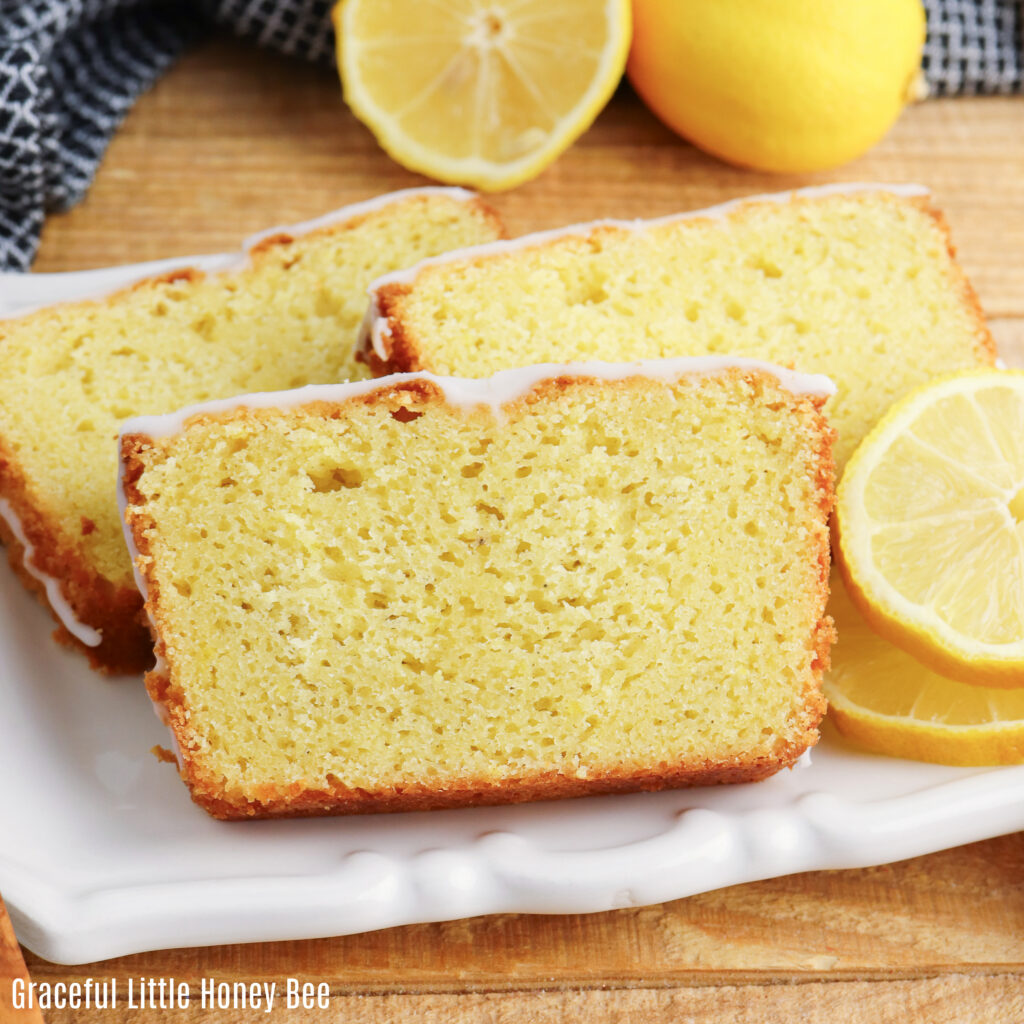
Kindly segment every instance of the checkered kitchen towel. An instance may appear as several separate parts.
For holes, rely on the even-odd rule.
[[[83,198],[111,136],[133,102],[191,41],[218,23],[262,45],[302,59],[326,63],[333,59],[333,40],[329,20],[330,0],[0,0],[0,269],[27,270],[34,255],[46,211],[67,209]],[[928,16],[928,37],[924,53],[924,70],[933,95],[1021,92],[1024,75],[1024,15],[1020,0],[925,0]]]

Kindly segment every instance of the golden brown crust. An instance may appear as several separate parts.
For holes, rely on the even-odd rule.
[[[996,345],[988,325],[976,292],[957,260],[957,252],[952,237],[951,229],[943,212],[932,204],[928,198],[924,196],[909,200],[930,217],[943,237],[950,260],[951,287],[960,297],[964,306],[974,322],[974,333],[976,344],[976,352],[980,362],[986,365],[994,365],[998,357]]]
[[[159,660],[165,658],[165,648],[159,627],[159,585],[152,572],[152,561],[148,532],[154,525],[151,517],[144,511],[146,500],[136,483],[144,471],[143,452],[152,447],[152,440],[143,435],[131,434],[122,436],[120,444],[122,464],[121,486],[126,502],[125,521],[131,533],[136,552],[136,569],[142,579],[145,598],[140,593],[139,598],[142,609],[141,617],[146,624],[159,669]]]
[[[425,364],[411,335],[405,330],[401,314],[402,299],[413,289],[408,284],[391,283],[383,286],[374,293],[374,301],[376,305],[377,318],[387,324],[388,337],[386,358],[381,358],[371,343],[364,347],[357,345],[355,356],[356,361],[367,365],[374,376],[379,377],[395,373],[431,370],[430,366]]]
[[[155,671],[146,675],[146,687],[174,736],[180,759],[179,773],[189,789],[193,801],[217,819],[234,820],[431,810],[518,803],[614,793],[623,793],[760,781],[791,765],[818,739],[817,727],[824,712],[824,700],[816,689],[817,700],[808,701],[803,710],[796,739],[780,743],[772,754],[717,761],[685,761],[645,767],[620,765],[580,778],[552,771],[507,778],[499,781],[469,778],[452,779],[444,788],[412,781],[371,791],[349,787],[328,776],[328,785],[319,788],[298,782],[283,786],[267,785],[255,787],[251,795],[231,796],[224,791],[223,780],[208,770],[196,752],[197,743],[181,693],[173,689],[166,674]]]
[[[828,525],[835,502],[836,470],[834,456],[834,445],[837,435],[821,411],[825,400],[812,401],[820,429],[817,456],[816,491],[818,495],[818,511],[820,527],[814,550],[811,554],[811,564],[817,565],[817,578],[813,598],[817,608],[817,621],[813,631],[812,646],[815,656],[811,666],[812,678],[808,681],[803,694],[803,705],[816,738],[808,746],[818,741],[817,728],[827,709],[827,702],[822,690],[823,675],[830,667],[830,650],[837,637],[834,621],[826,612],[830,593],[831,539]]]
[[[789,395],[790,410],[809,419],[818,439],[814,470],[818,530],[812,539],[811,564],[817,565],[816,586],[809,598],[817,618],[808,641],[815,656],[798,701],[791,738],[779,738],[772,753],[751,754],[718,761],[685,761],[648,766],[611,765],[582,779],[552,770],[496,781],[470,778],[453,779],[442,789],[413,781],[372,791],[348,787],[330,776],[326,785],[261,785],[246,793],[226,793],[223,780],[205,765],[184,692],[172,682],[173,666],[161,641],[157,642],[157,654],[167,662],[146,676],[147,691],[174,737],[178,752],[180,774],[195,802],[213,816],[224,820],[407,811],[504,804],[592,795],[759,781],[792,764],[819,739],[818,727],[827,707],[820,687],[835,633],[832,621],[825,613],[829,592],[830,547],[827,523],[834,500],[834,467],[832,448],[835,435],[821,411],[825,398]],[[158,637],[161,632],[159,585],[153,573],[148,533],[156,525],[145,510],[146,500],[137,483],[145,468],[144,453],[158,443],[143,434],[122,437],[123,485],[128,508],[127,519],[141,558],[138,566],[147,586],[147,608]],[[393,413],[405,406],[445,401],[443,389],[427,379],[383,384],[378,389],[338,402],[314,401],[300,408],[334,418],[346,405],[387,402]],[[594,382],[592,378],[565,375],[544,380],[507,406],[506,410]],[[231,411],[194,417],[188,423],[281,415],[279,410],[240,408]],[[732,368],[725,374],[755,387],[778,383],[769,372]],[[613,382],[621,386],[658,387],[659,382],[638,375]]]
[[[92,668],[107,674],[139,674],[153,665],[152,644],[148,629],[142,617],[142,601],[134,585],[119,585],[96,573],[77,544],[66,537],[54,518],[32,497],[28,482],[0,437],[0,496],[8,501],[33,551],[30,564],[37,570],[57,580],[61,593],[80,622],[99,631],[103,639],[95,648],[84,644],[67,629],[50,605],[43,586],[25,567],[25,549],[4,521],[0,518],[0,538],[6,546],[11,567],[22,582],[52,614],[57,624],[54,637],[59,643],[86,654]],[[83,532],[88,532],[88,524],[83,522]]]
[[[262,786],[258,796],[248,800],[228,801],[214,779],[195,769],[185,753],[182,776],[188,783],[193,801],[217,819],[229,820],[433,810],[475,806],[487,806],[599,795],[760,781],[793,764],[811,742],[802,747],[792,745],[776,756],[697,764],[684,762],[651,769],[613,767],[601,774],[582,779],[551,772],[505,779],[498,783],[483,779],[461,778],[442,789],[412,782],[371,792],[349,788],[335,782],[323,789],[306,788],[300,782],[288,787]]]

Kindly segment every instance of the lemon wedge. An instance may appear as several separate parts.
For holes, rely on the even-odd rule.
[[[830,714],[840,732],[868,750],[899,757],[953,765],[1004,765],[1024,762],[1024,691],[966,685],[939,676],[875,633],[854,607],[842,585],[834,578],[829,610],[835,620],[839,638],[831,653],[832,667],[825,677],[823,688],[830,705]]]
[[[589,126],[610,97],[623,74],[631,36],[630,0],[340,0],[332,12],[338,39],[338,61],[346,102],[392,157],[404,166],[445,182],[471,185],[486,190],[508,189],[539,174]]]
[[[838,490],[836,510],[837,559],[852,599],[874,629],[940,674],[968,684],[996,687],[1024,687],[1024,372],[991,370],[962,373],[933,382],[896,403],[863,441],[846,468]]]

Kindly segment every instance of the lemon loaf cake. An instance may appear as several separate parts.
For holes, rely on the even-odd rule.
[[[522,368],[479,381],[419,374],[258,396],[127,422],[122,437],[121,501],[157,641],[158,666],[146,677],[149,692],[173,734],[181,771],[195,801],[220,818],[431,808],[760,779],[793,762],[815,739],[824,704],[818,689],[832,634],[825,612],[829,559],[827,520],[832,502],[832,432],[819,410],[831,382],[761,364],[712,358],[618,365],[600,363]]]
[[[994,363],[995,348],[970,285],[957,264],[945,221],[919,186],[845,186],[751,198],[703,211],[646,222],[597,222],[452,254],[375,282],[358,354],[377,374],[421,370],[464,376],[485,376],[514,365],[584,358],[615,360],[721,353],[753,357],[833,377],[839,390],[828,411],[838,433],[836,460],[840,468],[888,404],[935,373]]]
[[[119,421],[133,414],[167,412],[189,403],[245,392],[341,381],[350,375],[352,348],[365,305],[365,288],[375,276],[443,250],[499,237],[501,229],[493,213],[469,192],[426,188],[377,198],[310,222],[257,235],[238,256],[205,258],[218,272],[187,268],[141,281],[126,290],[95,300],[61,304],[0,323],[0,533],[16,573],[45,600],[59,621],[57,637],[87,651],[94,666],[111,672],[140,671],[152,662],[152,649],[114,501]]]

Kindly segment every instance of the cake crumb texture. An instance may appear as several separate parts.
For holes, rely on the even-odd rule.
[[[127,511],[165,664],[150,674],[147,685],[173,729],[193,798],[220,818],[442,807],[760,778],[793,761],[814,741],[824,705],[818,689],[833,630],[825,615],[829,558],[827,520],[832,500],[831,434],[813,398],[793,396],[765,373],[732,371],[668,384],[643,376],[614,381],[569,377],[546,380],[496,418],[488,409],[453,407],[431,380],[383,381],[380,390],[347,401],[204,416],[168,439],[128,434],[123,440]]]
[[[97,657],[109,667],[141,669],[140,658],[148,658],[145,629],[133,620],[141,600],[127,597],[135,588],[114,497],[117,431],[122,420],[136,414],[167,412],[188,404],[241,393],[344,380],[357,369],[351,351],[366,304],[365,287],[375,276],[453,247],[489,240],[501,234],[495,216],[482,204],[435,193],[408,196],[341,222],[294,238],[280,233],[255,245],[245,270],[208,275],[190,268],[145,281],[105,299],[59,305],[0,324],[0,496],[8,498],[30,534],[39,567],[58,578],[80,621],[103,628],[104,645]],[[133,605],[111,623],[112,600]],[[120,641],[131,648],[126,667],[115,649]]]
[[[995,349],[972,288],[958,266],[945,220],[924,198],[864,192],[744,203],[723,216],[678,218],[649,224],[643,231],[603,225],[530,244],[510,243],[503,249],[424,267],[412,281],[386,282],[377,291],[386,358],[367,347],[359,353],[377,373],[416,370],[467,376],[487,376],[499,370],[535,362],[592,359],[615,361],[717,353],[746,356],[832,377],[839,387],[828,413],[839,434],[835,458],[840,468],[883,411],[896,399],[937,373],[994,363]]]

